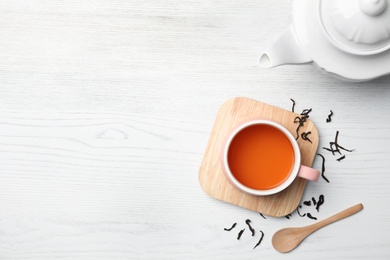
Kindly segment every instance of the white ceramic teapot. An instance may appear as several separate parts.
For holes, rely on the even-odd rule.
[[[313,62],[326,71],[347,80],[354,81],[367,81],[390,73],[390,5],[389,0],[293,0],[292,9],[292,23],[282,36],[267,50],[260,56],[260,66],[269,68],[285,64],[295,64]]]

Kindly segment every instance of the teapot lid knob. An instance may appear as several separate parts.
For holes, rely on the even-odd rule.
[[[372,16],[376,16],[380,14],[386,9],[387,5],[387,1],[385,0],[359,0],[359,4],[360,10],[361,10],[366,14]]]

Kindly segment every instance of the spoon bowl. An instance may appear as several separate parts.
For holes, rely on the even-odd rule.
[[[308,226],[295,228],[285,228],[278,231],[273,235],[272,242],[273,247],[278,251],[283,253],[288,252],[294,249],[309,235],[315,231],[327,225],[347,217],[352,215],[362,210],[363,206],[361,203],[356,205],[342,211],[328,218],[314,224]]]

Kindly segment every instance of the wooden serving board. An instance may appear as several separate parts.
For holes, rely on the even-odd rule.
[[[279,193],[267,196],[255,196],[249,195],[240,191],[230,184],[223,173],[220,158],[220,154],[224,140],[230,131],[240,123],[247,120],[262,118],[263,119],[269,119],[279,123],[286,127],[294,136],[298,136],[296,132],[299,123],[294,123],[294,119],[299,115],[286,110],[269,105],[251,99],[238,97],[227,101],[222,105],[217,115],[203,158],[200,168],[198,177],[201,186],[208,195],[217,199],[264,214],[277,217],[288,215],[297,208],[302,197],[306,183],[306,180],[298,178],[286,189]],[[311,131],[311,133],[308,137],[312,143],[299,137],[297,141],[301,150],[302,164],[307,166],[311,166],[317,151],[319,139],[317,128],[308,118],[303,126],[299,128],[299,133]]]

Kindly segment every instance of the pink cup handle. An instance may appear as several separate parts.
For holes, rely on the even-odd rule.
[[[302,164],[298,173],[298,176],[305,179],[312,181],[318,181],[318,180],[320,176],[320,171],[317,170],[303,165]]]

